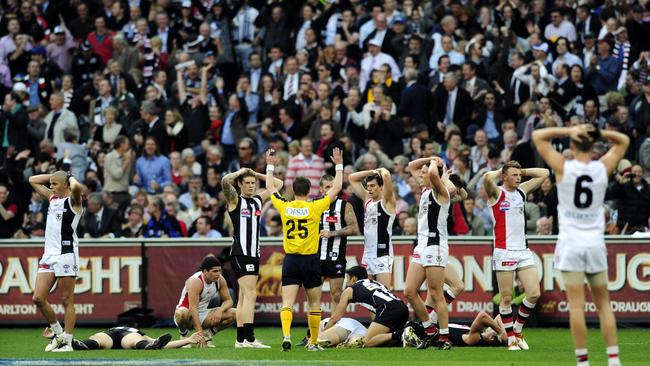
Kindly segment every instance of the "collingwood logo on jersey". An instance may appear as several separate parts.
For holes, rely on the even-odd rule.
[[[309,216],[309,209],[305,207],[306,208],[298,208],[286,207],[285,213],[287,216],[300,217],[305,217]]]

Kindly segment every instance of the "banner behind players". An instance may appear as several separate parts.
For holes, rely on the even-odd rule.
[[[141,241],[113,241],[99,242],[82,241],[80,247],[81,274],[77,281],[75,297],[79,323],[113,323],[119,313],[141,304],[143,287]],[[154,310],[154,317],[170,320],[185,279],[194,272],[202,257],[210,253],[219,255],[229,244],[229,240],[176,242],[160,240],[146,242],[148,306]],[[650,301],[650,240],[625,237],[611,237],[607,239],[609,255],[609,285],[613,308],[620,323],[649,323]],[[31,300],[38,260],[42,252],[42,245],[37,241],[0,241],[0,324],[41,323],[38,311]],[[450,242],[450,265],[459,272],[465,283],[465,290],[451,306],[450,318],[469,320],[480,310],[492,311],[493,282],[491,238],[456,238]],[[559,277],[553,270],[554,237],[533,237],[529,240],[540,275],[542,296],[538,306],[536,316],[539,322],[568,324],[568,307]],[[279,313],[281,306],[281,267],[284,256],[279,240],[263,240],[256,310],[256,321],[275,324],[279,322]],[[394,290],[403,299],[404,281],[412,250],[412,239],[395,237]],[[360,240],[352,239],[348,246],[348,266],[358,265],[363,249]],[[306,300],[299,297],[294,314],[297,320],[305,317]],[[364,308],[351,306],[355,318],[367,318],[368,313]],[[598,316],[592,302],[586,304],[586,315],[593,320]],[[329,296],[326,286],[322,301],[323,312],[329,313]],[[229,284],[235,283],[234,277],[228,277],[229,264],[224,265]]]

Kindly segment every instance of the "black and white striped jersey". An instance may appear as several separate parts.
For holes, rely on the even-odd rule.
[[[373,280],[365,279],[358,281],[352,285],[352,296],[351,303],[357,303],[363,306],[372,312],[376,312],[377,309],[393,301],[401,301],[382,284]]]
[[[325,211],[321,217],[320,226],[319,230],[337,231],[342,229],[345,224],[345,210],[347,202],[340,198],[338,198],[330,204],[329,210]],[[336,236],[338,237],[321,238],[319,246],[320,260],[325,261],[330,261],[335,262],[345,258],[347,239],[345,236]]]
[[[229,212],[233,227],[233,242],[230,255],[234,256],[244,256],[258,258],[260,257],[260,224],[262,205],[262,198],[258,195],[250,197],[239,196],[236,208]]]

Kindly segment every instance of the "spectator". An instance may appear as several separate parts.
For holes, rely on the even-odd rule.
[[[300,153],[289,161],[287,174],[284,185],[288,191],[291,191],[294,179],[299,176],[307,178],[311,184],[309,195],[310,198],[315,198],[319,196],[319,181],[325,172],[324,159],[312,153],[313,151],[313,146],[310,138],[305,137],[300,140]]]
[[[103,64],[107,64],[113,53],[113,47],[112,32],[107,27],[107,20],[105,15],[99,15],[94,19],[95,30],[88,35],[87,39],[91,46],[92,53],[95,53],[101,57]]]
[[[426,124],[429,122],[430,112],[427,105],[431,97],[429,90],[418,82],[418,76],[417,71],[413,69],[405,70],[404,78],[406,85],[402,92],[399,105],[397,109],[397,115],[400,117],[408,117],[416,124]]]
[[[81,230],[84,238],[114,238],[121,230],[121,221],[118,213],[113,209],[104,206],[101,194],[96,192],[88,195],[87,200],[87,209],[83,216],[82,221]]]
[[[138,158],[136,162],[136,175],[134,181],[138,187],[143,188],[147,193],[152,194],[160,193],[165,186],[171,183],[171,172],[170,163],[168,158],[160,154],[156,140],[152,137],[147,137],[145,141],[144,151],[143,155]]]
[[[113,145],[113,150],[106,155],[104,166],[104,191],[111,193],[115,202],[118,204],[119,212],[124,212],[130,203],[131,199],[129,192],[129,183],[132,173],[136,157],[135,152],[131,149],[128,137],[120,135],[115,138]]]
[[[643,169],[640,165],[636,164],[631,166],[631,170],[623,175],[619,173],[615,175],[616,183],[613,187],[611,192],[613,197],[618,199],[618,216],[617,225],[622,233],[633,233],[636,231],[647,231],[648,227],[648,220],[650,217],[650,186],[647,181],[643,178],[644,174]]]
[[[545,28],[544,33],[544,37],[554,43],[561,37],[567,38],[569,42],[575,42],[577,39],[576,30],[574,24],[564,19],[564,13],[562,9],[558,8],[553,8],[550,13],[551,21]]]
[[[102,115],[104,120],[104,124],[96,128],[93,140],[100,142],[101,146],[108,147],[113,145],[116,138],[121,135],[126,135],[127,132],[123,125],[117,122],[119,115],[118,109],[113,106],[109,106],[103,110]]]
[[[621,70],[620,61],[611,55],[611,51],[613,47],[611,39],[606,37],[598,40],[598,49],[597,56],[593,58],[588,68],[588,76],[591,80],[591,84],[596,93],[601,96],[607,92],[617,90],[618,81]],[[604,104],[601,100],[601,105]]]
[[[56,159],[65,166],[70,168],[68,169],[75,178],[82,182],[88,167],[88,162],[86,148],[78,142],[78,137],[74,129],[67,129],[63,131],[64,141],[62,144],[57,146],[57,154]]]
[[[458,77],[453,73],[450,72],[445,75],[445,79],[443,83],[443,88],[436,88],[433,94],[432,98],[433,116],[432,120],[435,125],[430,127],[430,131],[437,141],[442,141],[446,127],[453,123],[461,129],[462,136],[470,121],[471,115],[471,108],[467,107],[471,105],[471,98],[468,92],[464,89],[458,87]]]
[[[181,236],[181,228],[177,219],[168,215],[166,211],[164,203],[162,199],[158,197],[153,197],[147,207],[148,214],[151,216],[145,228],[144,238],[173,238]]]
[[[551,235],[552,233],[552,229],[553,225],[552,222],[552,218],[548,217],[540,217],[536,222],[536,234],[539,235]]]
[[[400,140],[404,133],[402,125],[399,121],[396,116],[391,113],[394,108],[393,100],[386,95],[381,101],[380,108],[374,111],[373,120],[368,127],[366,133],[366,139],[376,141],[389,158],[395,157],[403,152],[403,145],[399,143],[395,144],[395,139]]]
[[[371,79],[371,71],[379,69],[384,63],[389,65],[394,79],[398,80],[401,74],[400,70],[392,56],[391,55],[381,52],[382,45],[375,37],[368,42],[368,55],[362,60],[361,64],[360,87],[365,90],[366,85]]]
[[[474,212],[475,202],[474,198],[468,197],[463,201],[464,205],[463,208],[465,214],[465,218],[470,227],[470,231],[469,235],[476,236],[481,236],[486,235],[485,225],[478,216],[476,216]]]
[[[206,216],[200,216],[196,221],[196,231],[191,238],[221,238],[222,236],[220,232],[211,228],[211,218]]]
[[[19,151],[29,148],[28,141],[28,114],[20,101],[20,97],[14,92],[5,95],[2,113],[0,117],[0,133],[1,138],[0,152],[3,156],[0,161],[4,160],[4,156],[11,145]]]
[[[0,183],[0,238],[3,239],[11,238],[16,230],[17,222],[16,216],[18,213],[18,208],[16,204],[12,203],[8,200],[9,196],[9,188],[5,183]]]

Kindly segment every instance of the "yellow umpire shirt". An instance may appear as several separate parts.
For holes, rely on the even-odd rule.
[[[319,241],[319,225],[321,217],[324,211],[328,210],[331,202],[329,196],[314,200],[310,202],[300,200],[288,201],[279,193],[275,192],[271,197],[272,203],[281,215],[282,224],[284,236],[283,241],[284,250],[286,254],[292,254],[309,255],[318,253]]]

